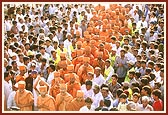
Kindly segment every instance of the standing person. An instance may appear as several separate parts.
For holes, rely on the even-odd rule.
[[[18,91],[18,83],[17,83],[13,86],[13,90],[10,94],[7,101],[7,110],[18,110],[20,109],[16,106],[15,97],[14,99],[17,89]]]
[[[114,70],[112,66],[110,65],[111,61],[112,60],[108,59],[105,61],[105,66],[104,77],[106,78],[105,82],[108,83],[111,77],[114,73]]]
[[[32,107],[34,102],[33,94],[29,91],[25,89],[25,82],[23,81],[19,81],[18,84],[18,91],[16,91],[15,99],[16,105],[16,106],[20,108],[20,111],[32,111]]]
[[[85,83],[85,82],[88,77],[87,73],[90,72],[94,73],[94,71],[93,67],[89,64],[90,60],[90,58],[88,57],[84,57],[83,60],[84,64],[83,62],[83,65],[80,66],[78,70],[77,75],[79,76],[80,82],[81,84]]]
[[[56,103],[55,101],[56,106],[56,110],[59,111],[66,111],[67,109],[67,105],[71,102],[73,98],[67,91],[67,86],[64,84],[60,84],[60,92],[56,97]]]
[[[126,51],[123,49],[121,49],[120,54],[120,56],[116,57],[116,60],[114,65],[116,69],[116,73],[118,74],[118,82],[121,83],[123,82],[126,76],[127,71],[128,67],[127,62],[127,58],[125,56]]]
[[[101,73],[101,68],[100,67],[96,67],[94,72],[95,72],[94,76],[93,81],[94,82],[100,86],[105,82],[105,80],[102,74]]]
[[[55,111],[56,110],[55,105],[55,101],[53,97],[49,95],[48,96],[47,86],[40,86],[39,88],[40,94],[37,98],[37,106],[40,112],[41,111]]]
[[[100,86],[95,84],[93,88],[94,95],[93,93],[92,97],[93,101],[92,105],[96,106],[94,107],[97,108],[98,108],[100,104],[100,101],[103,100],[103,97],[100,91]]]
[[[118,82],[118,75],[117,74],[113,74],[112,77],[112,82],[108,84],[109,90],[112,94],[114,98],[115,99],[116,99],[117,89],[121,88],[121,86]]]
[[[92,97],[93,93],[94,94],[92,86],[93,85],[92,81],[88,80],[85,82],[86,83],[82,85],[81,88],[81,89],[84,93],[84,98],[86,99],[88,97]]]
[[[154,102],[152,106],[155,112],[156,111],[163,111],[163,103],[161,99],[160,100],[161,96],[161,91],[158,89],[156,89],[152,91],[152,96],[154,100]]]
[[[80,83],[76,80],[74,75],[73,74],[69,74],[70,80],[67,84],[67,92],[73,96],[73,98],[75,98],[77,94],[77,91],[81,89],[81,87]]]
[[[48,78],[47,77],[47,82],[50,86],[53,79],[54,79],[54,75],[55,69],[56,68],[55,65],[51,64],[49,66],[49,73],[50,71]]]
[[[4,93],[5,97],[6,101],[5,99],[6,102],[4,103],[7,103],[8,98],[10,94],[12,91],[12,86],[9,82],[9,81],[11,78],[11,76],[9,72],[5,72],[4,75]]]

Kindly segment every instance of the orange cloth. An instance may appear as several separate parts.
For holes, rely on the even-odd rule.
[[[73,96],[73,98],[75,98],[77,93],[78,92],[76,91],[81,89],[81,87],[80,83],[75,81],[75,83],[71,84],[70,81],[67,83],[67,92]]]
[[[51,87],[49,93],[52,97],[56,98],[56,95],[60,93],[60,89],[59,84],[61,83],[65,83],[65,82],[62,78],[58,77],[56,78],[54,78],[51,82]]]
[[[70,81],[70,77],[73,76],[75,77],[75,80],[79,82],[80,80],[79,81],[79,76],[75,73],[68,73],[64,75],[64,79],[65,83],[69,82]]]
[[[21,107],[17,105],[26,105],[32,103],[34,100],[33,95],[30,91],[24,90],[25,91],[21,94],[20,95],[19,91],[20,90],[16,91],[15,98],[16,105],[20,108],[20,111],[32,111],[32,107],[33,103],[31,106]]]
[[[104,47],[107,51],[108,49],[108,52],[110,52],[112,48],[111,44],[106,42],[104,45]]]
[[[79,68],[80,68],[81,65],[83,65],[83,62],[81,63],[76,64],[75,69],[75,73],[77,73]]]
[[[67,109],[68,104],[72,101],[73,97],[68,93],[66,91],[65,95],[61,95],[61,93],[59,93],[56,97],[56,102],[55,103],[57,112],[58,111],[66,111]]]
[[[23,66],[19,66],[19,70],[22,71],[22,70],[26,70],[26,68],[23,64]]]
[[[72,60],[72,64],[74,65],[74,68],[76,67],[76,65],[83,62],[83,56],[79,56],[79,57],[77,57]],[[76,70],[74,69],[74,70]]]
[[[80,66],[78,70],[77,74],[79,77],[81,85],[82,83],[86,83],[85,82],[88,77],[88,72],[90,72],[94,73],[94,68],[90,65],[86,66],[88,67],[84,66],[84,64]]]
[[[68,73],[67,69],[61,69],[59,70],[60,74],[60,76],[65,82],[64,75]]]
[[[23,81],[24,81],[26,77],[25,76],[17,75],[15,79],[16,82]]]
[[[127,27],[122,27],[120,28],[120,32],[123,36],[124,35],[127,33],[124,31],[128,31],[129,34],[131,31],[131,29]]]
[[[68,104],[67,109],[67,111],[79,111],[81,107],[83,107],[85,104],[84,98],[80,101],[79,101],[75,98]]]
[[[73,63],[68,59],[66,57],[66,60],[60,61],[58,62],[57,66],[57,70],[62,69],[65,65],[69,65]]]
[[[99,49],[94,53],[96,54],[95,57],[96,59],[98,57],[97,53],[98,55],[98,52],[103,52],[103,57],[102,58],[104,61],[109,58],[109,54],[108,50],[104,49],[105,50],[101,51]]]
[[[88,42],[84,41],[82,45],[82,48],[84,48],[88,46],[90,46],[90,42]]]
[[[55,111],[56,109],[55,105],[55,101],[53,97],[47,94],[47,95],[44,96],[46,97],[42,97],[40,94],[37,98],[37,106],[39,109],[39,111]]]
[[[95,60],[94,58],[93,65],[92,63],[93,68],[98,67],[102,68],[101,69],[102,76],[104,74],[105,66],[105,61],[101,59],[102,60],[98,60],[97,57]]]

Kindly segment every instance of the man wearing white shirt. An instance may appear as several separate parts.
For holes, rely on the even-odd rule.
[[[80,28],[78,23],[75,23],[74,33],[76,33],[76,31],[79,31],[80,32],[80,36],[82,36],[82,29]]]
[[[10,31],[12,26],[11,22],[8,18],[8,16],[5,16],[5,31],[8,32]]]
[[[136,23],[138,23],[139,19],[139,16],[137,12],[137,10],[136,8],[132,14],[132,18],[133,17]]]
[[[136,58],[133,54],[129,52],[129,48],[128,45],[124,45],[124,48],[126,52],[125,54],[125,58],[126,56],[129,62],[131,60],[135,63],[136,62]]]
[[[72,36],[69,32],[66,37],[67,38],[64,42],[64,48],[68,49],[69,46],[72,45]]]
[[[92,87],[92,81],[88,80],[85,82],[86,83],[82,85],[81,88],[81,89],[84,93],[84,99],[87,99],[85,98],[90,97],[91,98],[94,93]]]
[[[93,101],[91,98],[87,97],[85,100],[85,106],[81,107],[79,111],[95,111],[95,107],[92,105]]]
[[[9,81],[10,81],[11,77],[10,73],[9,72],[5,72],[4,75],[4,93],[6,101],[6,104],[8,99],[8,98],[10,94],[12,91],[12,87]]]
[[[52,64],[50,65],[49,66],[49,72],[50,72],[48,77],[47,82],[50,86],[51,84],[51,83],[54,78],[55,67],[56,66]]]
[[[161,78],[160,74],[161,64],[160,63],[156,63],[155,65],[155,69],[154,73],[156,77],[156,82],[161,82]]]
[[[46,45],[45,49],[48,54],[51,55],[51,51],[54,50],[53,46],[51,45],[51,41],[48,37],[48,39],[46,39]]]
[[[50,16],[51,14],[55,14],[56,7],[52,4],[50,4],[49,8],[49,12]]]
[[[93,77],[93,82],[94,82],[100,86],[105,82],[105,80],[102,74],[101,73],[101,68],[100,67],[96,67],[95,70],[94,79]]]
[[[99,107],[100,101],[103,100],[103,97],[100,91],[100,86],[98,85],[94,85],[93,89],[94,93],[92,96],[93,101],[92,105],[96,106],[95,107],[95,108]]]
[[[142,18],[139,22],[138,20],[137,28],[140,29],[143,27],[144,28],[148,28],[148,24],[145,20],[146,17],[144,16],[142,16]]]
[[[49,59],[50,57],[51,56],[47,53],[46,53],[44,45],[43,47],[42,45],[39,49],[42,56],[42,58],[44,58]]]
[[[17,110],[16,106],[17,108],[16,103],[14,98],[16,93],[16,92],[18,89],[18,84],[17,82],[14,86],[14,88],[12,92],[10,94],[7,101],[7,109],[9,110],[13,110],[15,107]],[[19,108],[18,107],[18,109],[19,109]]]

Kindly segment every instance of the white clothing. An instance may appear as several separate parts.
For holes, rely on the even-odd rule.
[[[96,94],[93,94],[92,97],[93,101],[92,105],[96,106],[95,107],[95,108],[99,107],[100,101],[103,100],[104,100],[101,92],[100,92]]]
[[[89,90],[86,89],[86,85],[84,83],[81,87],[81,89],[84,93],[84,99],[87,99],[85,98],[90,97],[91,98],[94,93],[92,88]]]
[[[4,81],[4,92],[6,100],[8,100],[8,98],[10,94],[12,91],[12,87],[10,83],[11,82]]]
[[[87,108],[87,106],[83,106],[82,109],[81,107],[79,111],[95,111],[95,108],[92,104],[90,109]]]
[[[94,74],[93,82],[94,82],[100,86],[105,82],[105,80],[102,74],[100,74],[97,78],[95,74]]]
[[[47,82],[50,86],[51,84],[51,82],[54,78],[54,72],[51,72],[48,77]]]
[[[68,49],[69,46],[72,45],[72,42],[67,39],[64,41],[64,48]]]
[[[7,108],[9,109],[14,106],[15,107],[16,107],[16,103],[14,98],[15,98],[16,91],[12,91],[9,96],[7,102]]]

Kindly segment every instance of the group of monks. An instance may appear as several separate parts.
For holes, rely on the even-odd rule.
[[[26,89],[26,80],[25,82],[26,77],[27,67],[24,65],[19,67],[20,74],[16,76],[15,80],[17,85],[14,86],[17,88],[14,98],[16,105],[20,111],[32,111],[34,106],[35,100],[36,100],[37,107],[39,111],[79,111],[81,107],[86,105],[84,97],[84,93],[81,89],[81,86],[86,83],[87,80],[92,80],[95,73],[96,69],[100,70],[105,80],[108,76],[108,75],[112,69],[108,70],[108,66],[113,67],[116,55],[117,48],[116,44],[122,45],[124,38],[124,36],[129,35],[133,35],[135,34],[132,29],[129,25],[128,20],[130,16],[128,16],[130,9],[116,4],[110,4],[109,10],[104,8],[106,7],[99,4],[94,9],[92,12],[92,17],[89,22],[87,29],[84,32],[84,37],[80,36],[80,32],[77,30],[75,34],[76,36],[76,41],[75,45],[71,44],[72,46],[70,56],[65,51],[58,52],[58,50],[53,51],[58,55],[54,61],[54,64],[50,64],[47,68],[48,75],[48,79],[44,80],[42,78],[34,69],[35,75],[33,78],[35,79],[36,83],[33,83],[33,90],[35,90],[37,94],[37,99],[35,99],[33,93]],[[49,42],[52,44],[52,41]]]

